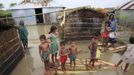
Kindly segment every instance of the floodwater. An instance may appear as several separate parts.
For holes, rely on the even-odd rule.
[[[39,42],[38,37],[39,39],[39,35],[44,34],[48,35],[46,34],[49,32],[50,26],[43,25],[39,25],[35,26],[27,26],[29,33],[29,51],[28,49],[24,57],[19,63],[16,67],[12,72],[10,75],[44,75],[44,65],[41,61],[41,60],[39,56],[38,48]],[[66,74],[64,74],[62,71],[58,71],[58,75],[83,75],[83,74],[86,75],[133,75],[134,73],[134,65],[131,65],[128,70],[128,72],[124,73],[123,73],[121,69],[116,69],[110,65],[105,66],[101,65],[103,66],[99,69],[93,69],[86,71],[87,70],[83,71],[67,71]],[[106,52],[108,53],[102,53],[101,58],[101,60],[107,62],[105,63],[113,64],[117,63],[121,57],[121,55],[116,53],[110,53]],[[78,51],[79,53],[77,58],[79,58],[83,59],[88,58],[90,57],[88,48],[87,47],[88,43],[87,41],[83,41],[78,43]],[[54,71],[53,70],[52,75],[54,75]],[[84,65],[81,67],[85,67]],[[123,65],[124,67],[124,64]]]

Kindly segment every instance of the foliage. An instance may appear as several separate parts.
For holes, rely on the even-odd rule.
[[[0,17],[6,17],[4,16],[8,17],[11,17],[11,12],[10,11],[0,10]]]
[[[11,2],[10,7],[16,6],[18,4],[16,3],[12,3]]]
[[[0,11],[3,7],[4,9],[4,6],[1,2],[0,4]]]

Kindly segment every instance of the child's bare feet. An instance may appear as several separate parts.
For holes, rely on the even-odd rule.
[[[113,66],[114,67],[118,67],[115,63]]]

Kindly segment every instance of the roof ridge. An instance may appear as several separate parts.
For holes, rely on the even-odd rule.
[[[121,6],[119,9],[121,9],[126,6],[132,2],[134,1],[132,0],[130,1],[129,1]]]

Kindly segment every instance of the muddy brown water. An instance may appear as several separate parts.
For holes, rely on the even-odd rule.
[[[41,61],[40,57],[39,56],[38,48],[39,42],[38,37],[39,39],[39,35],[44,34],[48,35],[46,34],[49,32],[50,26],[44,25],[38,25],[34,26],[27,26],[29,33],[29,49],[26,53],[24,57],[19,63],[16,67],[11,73],[10,75],[44,75],[44,65]],[[65,74],[61,72],[58,72],[58,75],[84,75],[82,74],[87,75],[133,75],[134,73],[134,65],[131,65],[129,68],[128,72],[124,73],[119,69],[116,69],[111,66],[108,68],[106,68],[102,70],[101,69],[99,70],[97,69],[86,71],[87,70],[83,71],[67,71],[67,73]],[[79,53],[77,58],[83,58],[81,59],[89,58],[90,56],[90,55],[89,51],[87,47],[88,45],[88,41],[83,41],[85,42],[80,42],[77,44]],[[101,58],[101,60],[103,60],[110,63],[114,64],[118,62],[121,57],[121,55],[117,53],[102,53]],[[52,72],[52,75],[54,75],[54,72]],[[68,43],[66,46],[68,47]],[[124,67],[124,62],[123,65]],[[102,67],[104,68],[103,65]]]

